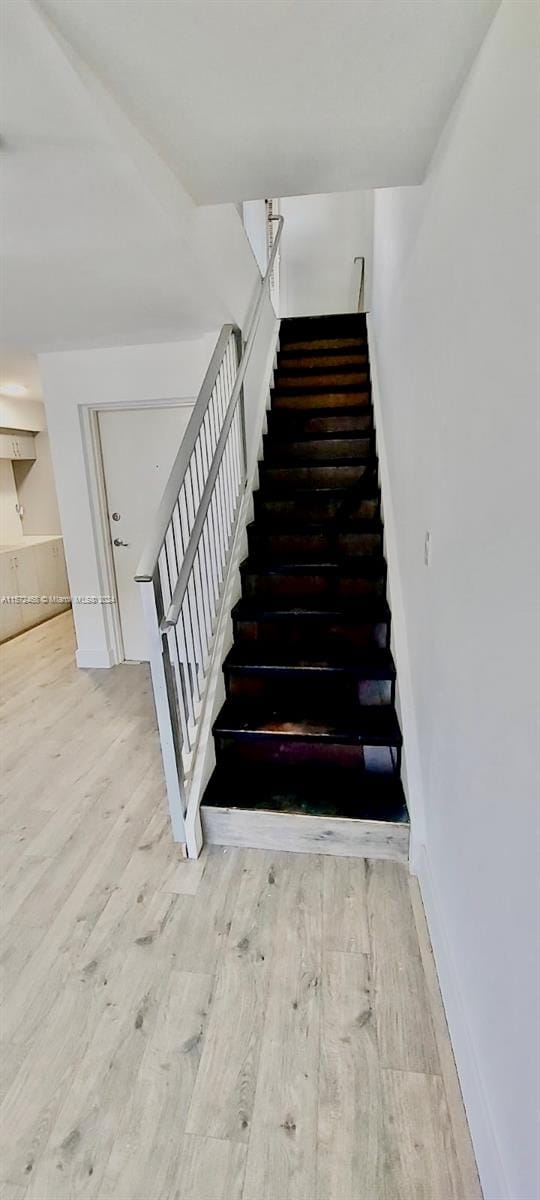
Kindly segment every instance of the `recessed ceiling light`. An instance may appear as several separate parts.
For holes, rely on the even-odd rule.
[[[1,395],[15,398],[22,397],[26,395],[28,391],[28,387],[22,384],[14,382],[0,383],[0,393]]]

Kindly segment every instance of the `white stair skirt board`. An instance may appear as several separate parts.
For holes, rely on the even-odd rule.
[[[409,847],[409,825],[402,823],[378,821],[256,810],[250,810],[202,805],[200,810],[205,841],[212,844],[306,853],[320,853],[338,856],[381,859],[407,864]]]

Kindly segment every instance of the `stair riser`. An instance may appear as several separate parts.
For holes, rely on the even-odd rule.
[[[230,735],[216,734],[216,758],[218,766],[233,766],[237,767],[257,765],[263,767],[277,766],[318,767],[339,767],[358,771],[360,788],[363,775],[392,776],[396,774],[399,760],[399,749],[386,746],[363,746],[311,739],[307,741],[295,740],[287,736],[281,737],[278,732],[272,737],[252,735],[248,738]]]
[[[281,441],[271,437],[265,437],[264,461],[267,465],[291,462],[300,464],[312,461],[347,460],[355,459],[364,460],[372,454],[374,449],[374,440],[370,436],[351,438],[332,438],[297,441]]]
[[[292,615],[285,618],[267,616],[259,620],[234,619],[234,639],[240,643],[256,644],[268,647],[297,648],[300,657],[312,655],[323,640],[335,639],[336,645],[353,651],[373,647],[388,648],[390,641],[390,620],[371,622],[340,620],[333,618],[315,617],[303,618]]]
[[[320,488],[348,488],[360,480],[368,468],[372,466],[372,462],[368,460],[364,463],[348,465],[302,466],[268,466],[263,462],[259,464],[259,477],[262,483],[266,483],[277,489],[281,488],[290,492],[297,489]]]
[[[320,315],[283,318],[280,325],[280,345],[295,339],[313,339],[322,338],[328,339],[355,338],[366,337],[366,319],[365,314],[353,313],[341,313],[343,314]]]
[[[268,412],[268,434],[279,440],[292,440],[304,437],[309,438],[322,434],[329,434],[337,437],[346,436],[350,433],[371,433],[373,425],[372,412],[370,411],[348,414],[347,412],[315,416],[300,412],[296,413],[275,410]]]
[[[324,398],[342,394],[351,395],[362,394],[370,391],[370,377],[368,373],[363,373],[332,378],[326,377],[290,377],[289,379],[277,378],[270,392],[273,398],[282,396],[297,395],[303,396],[312,394]]]
[[[229,698],[262,701],[283,709],[284,704],[307,708],[310,704],[338,706],[348,703],[368,707],[388,706],[393,703],[393,680],[365,679],[355,676],[352,672],[294,668],[283,668],[264,672],[254,667],[247,670],[234,667],[225,667],[226,694]]]
[[[367,341],[365,334],[361,332],[358,336],[326,337],[322,336],[304,337],[299,335],[297,339],[280,333],[280,351],[287,353],[310,353],[314,351],[328,351],[334,353],[338,353],[343,350],[363,351],[367,349]]]
[[[282,497],[257,493],[255,499],[255,513],[268,520],[290,524],[298,524],[304,521],[315,523],[333,522],[343,501],[330,501],[323,496],[319,498],[315,495],[311,498]],[[360,500],[355,508],[348,510],[348,518],[374,518],[379,515],[380,501],[378,494]]]
[[[293,596],[298,599],[327,598],[334,600],[367,596],[371,597],[384,596],[385,590],[385,577],[375,578],[338,578],[315,574],[303,577],[296,574],[288,575],[284,573],[267,575],[254,573],[245,575],[243,581],[243,593],[246,598],[285,598]]]
[[[272,407],[278,411],[305,411],[329,410],[333,411],[371,407],[371,393],[367,387],[361,390],[332,392],[278,392],[272,391]]]
[[[285,391],[307,390],[311,388],[338,391],[343,387],[348,388],[364,388],[369,382],[369,372],[365,370],[359,371],[352,369],[341,371],[333,370],[326,372],[287,372],[280,366],[274,375],[274,390]]]
[[[381,554],[383,545],[382,532],[341,534],[329,535],[322,533],[289,534],[272,533],[266,535],[260,531],[260,525],[258,533],[256,529],[249,531],[249,548],[252,553],[280,561],[314,562],[318,560],[327,561],[336,557],[354,557],[366,555]]]
[[[280,351],[278,359],[279,369],[286,373],[291,372],[316,371],[339,370],[344,368],[355,369],[367,368],[369,364],[369,358],[367,353],[356,350],[344,351],[338,354],[320,352],[315,354],[292,352],[285,348]]]

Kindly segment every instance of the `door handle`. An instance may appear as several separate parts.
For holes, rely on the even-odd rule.
[[[115,538],[113,543],[115,547],[127,547],[129,544],[121,539],[119,538]]]

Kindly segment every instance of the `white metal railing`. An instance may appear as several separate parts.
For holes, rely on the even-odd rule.
[[[174,839],[185,843],[186,794],[184,773],[185,757],[194,747],[212,660],[213,641],[227,577],[227,570],[247,478],[247,470],[243,384],[280,240],[283,218],[277,217],[278,226],[266,272],[260,287],[245,346],[239,329],[231,323],[223,327],[162,498],[149,542],[141,556],[135,578],[140,585],[149,642],[152,677]]]

